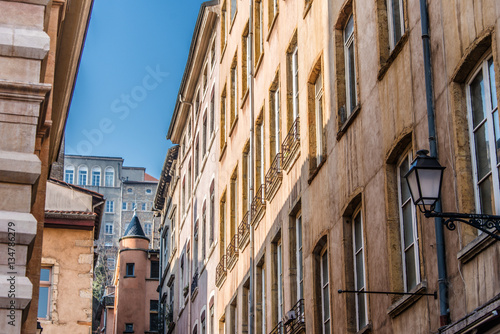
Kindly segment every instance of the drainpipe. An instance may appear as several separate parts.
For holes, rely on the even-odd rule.
[[[253,0],[249,0],[249,22],[248,43],[247,64],[250,64],[248,73],[249,89],[250,124],[250,136],[249,165],[249,181],[250,185],[249,194],[249,209],[248,222],[250,226],[250,268],[249,277],[250,275],[248,306],[249,311],[248,320],[248,334],[254,334],[254,300],[255,296],[254,289],[254,231],[252,223],[253,218],[251,205],[254,195],[254,89],[253,62],[254,58],[253,53]]]
[[[421,22],[424,62],[426,97],[430,155],[437,158],[437,144],[434,111],[433,92],[431,67],[430,41],[428,11],[426,0],[420,0]],[[436,245],[438,269],[439,299],[440,317],[440,327],[449,324],[449,311],[448,296],[447,277],[445,251],[444,235],[444,231],[442,222],[442,218],[436,217],[435,220]],[[441,204],[438,200],[435,209],[436,212],[441,212]]]

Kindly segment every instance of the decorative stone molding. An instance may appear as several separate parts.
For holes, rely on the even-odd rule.
[[[50,48],[50,38],[44,31],[17,27],[4,26],[0,26],[0,55],[3,56],[18,57],[41,60],[45,58]]]
[[[33,239],[36,233],[37,222],[33,215],[29,213],[16,212],[4,211],[0,211],[0,243],[9,243],[8,233],[9,233],[8,227],[8,223],[12,221],[15,225],[15,233],[16,245],[29,245]]]
[[[41,173],[41,162],[38,157],[34,154],[5,151],[0,151],[0,181],[27,184],[34,184],[40,175]]]
[[[14,309],[22,310],[26,307],[31,300],[32,296],[32,285],[28,277],[23,276],[19,276],[16,274],[8,274],[4,275],[0,275],[0,309],[10,309],[10,305],[14,305]]]

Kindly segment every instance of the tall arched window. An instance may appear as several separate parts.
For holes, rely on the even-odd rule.
[[[93,167],[92,170],[92,186],[100,186],[101,184],[101,168],[99,167]]]
[[[105,172],[105,186],[108,187],[114,187],[114,168],[112,167],[106,167]]]
[[[65,168],[65,174],[64,179],[66,183],[74,184],[74,181],[75,167],[70,165]]]
[[[87,185],[88,171],[88,167],[86,166],[80,166],[78,172],[78,185]]]

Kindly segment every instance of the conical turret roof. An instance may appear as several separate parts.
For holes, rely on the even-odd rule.
[[[134,214],[127,228],[124,233],[124,234],[122,238],[128,237],[126,238],[134,237],[145,238],[149,240],[146,236],[140,222],[135,209]]]

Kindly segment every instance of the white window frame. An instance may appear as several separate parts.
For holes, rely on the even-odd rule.
[[[262,334],[266,334],[266,280],[265,273],[266,275],[265,265],[265,261],[262,265],[261,274],[261,286],[262,290],[261,294],[262,300],[261,299],[262,307]]]
[[[346,117],[350,116],[357,104],[357,94],[356,71],[356,59],[355,36],[354,29],[355,31],[353,14],[351,14],[343,30],[344,44],[345,71],[346,100]],[[352,21],[352,31],[347,37],[346,35],[348,26]],[[354,80],[353,88],[354,86],[354,101],[351,100],[351,86]],[[353,58],[352,61],[349,57],[349,50],[351,46],[353,49]],[[351,61],[353,62],[353,69],[354,73],[350,73]]]
[[[234,122],[238,115],[238,83],[237,68],[237,64],[235,64],[231,69],[231,85],[233,90],[231,92],[232,101],[231,101],[234,114],[234,119],[231,121]]]
[[[404,9],[404,0],[387,0],[387,11],[389,31],[389,38],[390,50],[393,50],[405,32]],[[395,10],[393,6],[395,2],[399,5],[399,13],[394,13]],[[396,26],[396,22],[394,22],[394,17],[397,15],[399,18],[399,27]],[[398,27],[400,35],[397,41],[395,35]]]
[[[406,263],[406,252],[412,247],[414,247],[415,279],[415,286],[419,284],[421,281],[419,258],[420,258],[419,251],[419,242],[417,222],[416,208],[409,194],[407,199],[402,199],[402,191],[401,187],[402,183],[406,185],[406,181],[401,173],[401,167],[403,163],[407,163],[409,169],[413,160],[412,153],[409,149],[402,157],[397,167],[398,191],[398,195],[400,230],[401,245],[402,263],[403,271],[404,291],[409,291],[415,287],[408,286],[408,269]],[[405,226],[403,210],[405,205],[410,205],[411,211],[411,225],[413,238],[409,245],[405,245]]]
[[[324,148],[323,139],[323,91],[322,72],[320,72],[316,80],[315,85],[315,108],[316,136],[316,165],[322,163],[324,155],[323,146]]]
[[[37,312],[37,318],[46,320],[50,319],[51,315],[51,310],[52,280],[52,272],[53,274],[52,267],[43,266],[43,264],[40,270],[49,270],[49,280],[47,281],[42,281],[40,276],[40,283],[39,288],[47,288],[47,312],[46,317],[39,317],[38,314],[38,309]]]
[[[86,166],[80,166],[78,169],[78,185],[83,185],[83,186],[87,185],[88,179],[88,167]]]
[[[101,177],[102,171],[100,167],[93,167],[91,173],[91,185],[94,186],[101,186]]]
[[[273,96],[273,103],[275,128],[275,143],[276,147],[275,150],[276,154],[280,153],[281,149],[280,127],[280,97],[279,84],[278,84],[275,90],[271,92]]]
[[[278,301],[277,305],[278,309],[278,322],[279,320],[280,322],[284,315],[284,311],[283,306],[284,306],[283,283],[283,279],[282,256],[282,245],[281,240],[277,243],[276,247],[277,257],[277,274],[278,292],[277,290],[278,297]]]
[[[114,213],[114,201],[108,200],[106,202],[105,213]]]
[[[331,312],[330,308],[331,302],[329,280],[330,282],[329,273],[329,267],[328,269],[329,263],[328,248],[326,245],[322,251],[321,250],[320,257],[320,269],[321,291],[321,303],[320,307],[322,318],[322,333],[324,334],[331,333]],[[327,262],[326,269],[324,266],[323,259],[326,255]],[[328,314],[325,314],[324,305],[328,305]],[[326,276],[329,281],[324,282],[324,271],[326,270]],[[325,302],[326,297],[325,294],[325,289],[328,296],[328,303]]]
[[[499,178],[500,160],[495,165],[496,156],[495,131],[494,114],[497,113],[497,123],[499,118],[498,103],[496,93],[495,78],[490,78],[488,63],[493,61],[491,53],[482,59],[478,67],[467,82],[467,87],[466,91],[469,129],[470,146],[472,158],[473,175],[475,200],[477,213],[481,213],[500,214],[500,185]],[[484,91],[483,108],[485,109],[486,116],[474,129],[472,113],[472,102],[471,98],[470,85],[480,72],[483,74],[483,87]],[[479,180],[479,173],[477,163],[475,131],[484,125],[486,126],[488,145],[488,154],[490,171]],[[482,203],[479,184],[488,179],[491,178],[492,186],[492,212],[486,212],[482,206]],[[491,80],[493,80],[493,91],[492,93]],[[492,99],[497,104],[493,107]]]
[[[145,231],[144,231],[147,236],[150,236],[152,233],[152,223],[150,222],[146,222],[144,225],[144,227]]]
[[[302,218],[300,215],[295,219],[296,240],[296,244],[297,278],[297,301],[298,301],[304,298],[303,293],[303,256],[302,251],[303,253],[302,230]]]
[[[75,172],[75,167],[73,166],[67,166],[65,169],[65,173],[64,180],[65,182],[70,184],[74,184]]]
[[[105,186],[108,187],[114,187],[114,168],[112,167],[106,167],[105,170]]]
[[[366,291],[366,268],[364,246],[363,223],[363,218],[361,208],[360,206],[353,214],[352,225],[352,234],[353,256],[354,282],[354,290],[359,291]],[[356,294],[355,302],[356,310],[356,326],[358,332],[361,329],[366,325],[368,317],[367,310],[367,299],[365,293]],[[357,277],[357,266],[356,257],[359,253],[362,257],[363,273],[363,286],[358,287],[359,283],[359,277]],[[356,251],[357,246],[356,243],[356,225],[355,220],[358,214],[361,220],[360,225],[361,229],[360,233],[361,237],[361,245],[358,251]],[[358,296],[364,299],[364,310],[360,310],[360,304],[359,306]],[[360,312],[364,312],[365,324],[360,324]]]
[[[298,77],[298,71],[299,73],[298,64],[298,46],[295,46],[294,51],[293,49],[291,57],[292,59],[292,93],[293,115],[293,121],[295,121],[299,116],[299,100]]]
[[[105,225],[105,234],[112,235],[113,233],[113,222],[106,222]]]

